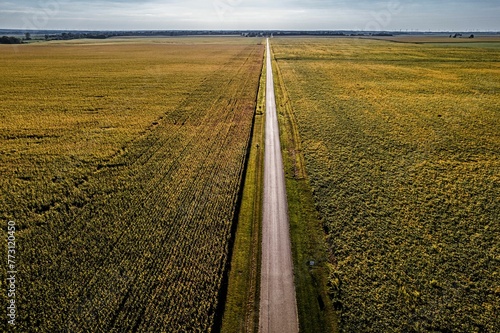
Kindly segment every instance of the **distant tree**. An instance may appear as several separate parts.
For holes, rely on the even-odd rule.
[[[2,36],[1,38],[0,36],[0,44],[21,44],[22,42],[23,41],[19,38],[13,37]]]
[[[25,35],[25,40],[31,40],[31,34],[28,32],[26,32]]]
[[[468,37],[471,38],[475,38],[474,34],[472,34]]]
[[[86,37],[88,38],[93,39],[106,39],[108,36],[104,34],[90,34]]]

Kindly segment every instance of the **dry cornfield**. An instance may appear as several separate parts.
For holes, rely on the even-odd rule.
[[[17,241],[19,251],[18,330],[48,332],[210,331],[213,327],[223,278],[226,267],[236,205],[250,136],[263,57],[264,47],[253,40],[237,39],[214,40],[186,39],[160,39],[138,41],[94,43],[44,43],[39,45],[5,46],[0,47],[0,99],[0,167],[2,188],[0,214],[2,220],[14,220],[18,226]],[[2,289],[5,289],[5,273],[2,269]]]
[[[500,328],[498,312],[500,305],[499,247],[500,193],[500,58],[497,44],[458,45],[454,44],[418,45],[359,39],[328,39],[274,38],[273,50],[287,94],[280,108],[290,107],[296,122],[316,207],[322,218],[330,253],[330,298],[340,317],[340,332],[497,332]]]

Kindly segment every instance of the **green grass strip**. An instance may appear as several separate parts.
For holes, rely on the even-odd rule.
[[[321,221],[315,207],[310,186],[305,168],[300,138],[292,107],[286,91],[279,68],[274,60],[275,91],[280,129],[280,134],[285,172],[290,224],[297,302],[300,328],[300,332],[338,332],[339,314],[334,311],[328,293],[328,280],[329,270],[327,266],[327,259],[328,253]]]
[[[263,166],[265,110],[265,89],[266,69],[263,65],[254,122],[254,126],[243,191],[243,195],[238,220],[238,224],[234,246],[229,277],[228,293],[226,303],[221,332],[258,332],[259,310],[260,249],[260,237],[262,208]]]

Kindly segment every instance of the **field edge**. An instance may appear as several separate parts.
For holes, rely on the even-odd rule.
[[[227,296],[220,331],[225,332],[258,332],[259,307],[260,257],[261,223],[263,179],[263,166],[265,111],[265,90],[266,68],[264,61],[266,55],[264,50],[264,56],[262,60],[262,68],[251,137],[250,141],[241,197],[241,201],[237,218],[237,224],[232,256],[230,264]]]
[[[283,159],[285,171],[292,249],[294,264],[294,272],[300,330],[302,332],[339,332],[339,315],[334,309],[329,296],[328,283],[329,278],[328,255],[325,238],[321,219],[316,209],[304,162],[304,157],[302,152],[300,136],[290,100],[277,61],[272,55],[275,84],[275,91]]]

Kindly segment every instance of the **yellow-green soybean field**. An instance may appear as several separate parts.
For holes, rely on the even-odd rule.
[[[330,271],[328,286],[330,302],[339,315],[339,332],[498,332],[500,328],[498,312],[500,308],[500,107],[500,61],[499,44],[406,44],[374,40],[331,38],[273,38],[272,42],[275,61],[287,95],[278,106],[284,118],[284,109],[290,109],[297,126],[308,179],[313,192],[314,203],[321,216],[329,252],[327,263]]]
[[[251,132],[264,49],[257,39],[165,39],[94,42],[60,42],[0,47],[0,171],[1,175],[0,220],[16,222],[17,264],[17,331],[28,332],[150,332],[211,331],[221,306],[219,300],[234,224],[234,216]],[[6,290],[6,275],[2,268],[2,290]],[[2,320],[0,331],[6,329],[6,320]],[[6,293],[2,292],[0,297],[6,305]],[[6,254],[6,242],[2,242],[2,252]]]

